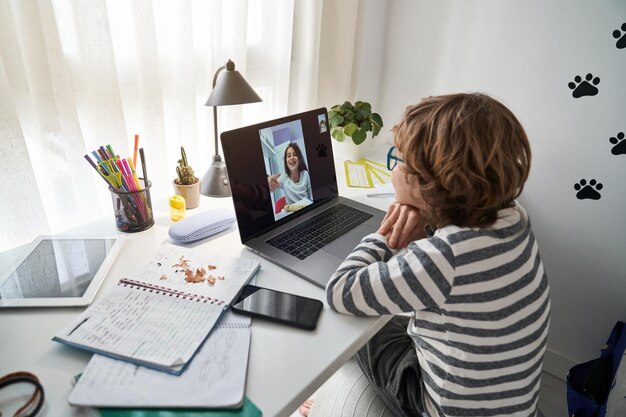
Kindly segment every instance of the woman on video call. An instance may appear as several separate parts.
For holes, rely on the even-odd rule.
[[[313,200],[312,195],[310,178],[305,160],[298,145],[294,143],[290,143],[285,150],[284,159],[284,167],[287,174],[279,173],[268,176],[268,184],[271,192],[275,191],[279,187],[285,192],[286,204],[295,204],[306,198],[312,202]]]

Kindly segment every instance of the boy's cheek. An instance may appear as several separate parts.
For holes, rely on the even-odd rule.
[[[398,200],[402,198],[402,194],[401,190],[402,184],[398,182],[397,175],[392,170],[392,183],[394,188],[395,198],[395,202],[402,203]]]
[[[419,195],[419,190],[417,187],[417,181],[408,181],[407,175],[397,168],[392,171],[392,182],[394,187],[395,193],[395,199],[398,203],[403,204],[415,206],[417,200],[412,196]]]
[[[395,193],[395,201],[401,204],[409,205],[416,208],[426,211],[428,211],[428,205],[424,201],[421,195],[420,189],[416,186],[412,187],[405,185],[401,188],[396,187],[394,183]]]

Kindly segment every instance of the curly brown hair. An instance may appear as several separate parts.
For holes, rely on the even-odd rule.
[[[395,145],[404,158],[403,169],[406,175],[414,175],[417,179],[422,197],[428,206],[431,217],[430,222],[439,227],[451,224],[463,227],[486,227],[497,221],[497,210],[511,206],[522,190],[529,173],[531,161],[531,151],[527,136],[520,123],[510,110],[497,100],[481,93],[470,93],[427,97],[415,105],[408,106],[400,122],[393,127]]]

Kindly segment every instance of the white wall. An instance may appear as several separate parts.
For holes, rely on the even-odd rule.
[[[384,2],[387,13],[380,13],[380,2],[363,0],[359,30],[371,38],[372,32],[384,40],[382,78],[361,76],[358,82],[370,92],[373,84],[380,87],[373,102],[389,127],[398,119],[407,104],[414,103],[424,96],[465,91],[485,92],[502,101],[513,110],[527,130],[533,151],[532,172],[521,200],[529,211],[551,286],[552,315],[547,366],[562,377],[572,361],[581,362],[597,356],[614,322],[626,317],[626,155],[612,155],[609,139],[626,130],[626,49],[617,49],[613,32],[626,22],[626,0],[539,0],[463,1],[391,0]],[[588,73],[600,78],[597,95],[574,98],[568,84],[577,75],[584,77]],[[595,179],[603,184],[599,200],[577,199],[574,185],[582,179]],[[359,59],[375,62],[376,58],[362,51]],[[372,25],[378,16],[378,25]]]

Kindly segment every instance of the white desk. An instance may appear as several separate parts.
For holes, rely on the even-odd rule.
[[[258,260],[262,266],[257,276],[258,285],[324,300],[325,307],[315,332],[309,332],[259,320],[253,320],[251,345],[246,390],[246,394],[262,411],[264,417],[288,416],[374,334],[386,323],[387,318],[355,318],[334,313],[328,308],[323,290],[255,255],[241,245],[237,229],[233,229],[200,242],[201,247],[209,251]],[[8,309],[0,311],[0,376],[13,371],[31,371],[39,377],[45,389],[46,401],[40,416],[53,417],[87,416],[86,410],[69,406],[67,400],[71,387],[71,378],[82,371],[91,357],[89,353],[53,342],[52,336],[83,309],[80,308],[48,308],[44,309]],[[112,267],[97,297],[109,290],[116,282],[153,257],[162,243],[169,240],[168,229],[171,223],[165,211],[165,201],[154,199],[155,226],[144,232],[125,235],[127,239],[123,250]],[[0,391],[0,410],[10,415],[28,398],[31,388],[14,386]],[[71,233],[115,233],[113,214],[92,225],[71,231]],[[383,209],[388,205],[387,199],[368,199],[357,195],[364,195],[366,190],[342,189],[340,193]],[[232,205],[232,199],[213,199],[202,197],[201,206],[188,213],[193,214],[211,207],[222,207]],[[341,175],[342,170],[338,170],[338,183],[346,184]]]

